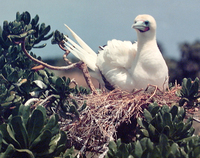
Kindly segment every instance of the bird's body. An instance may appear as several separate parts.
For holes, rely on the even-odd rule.
[[[158,48],[156,40],[156,23],[153,17],[149,15],[140,15],[135,18],[134,23],[132,27],[136,30],[137,34],[137,41],[133,44],[129,41],[112,40],[107,42],[107,45],[100,50],[98,54],[91,50],[88,45],[79,38],[68,26],[66,26],[71,32],[73,36],[81,46],[80,47],[67,37],[68,42],[70,42],[73,46],[73,47],[68,43],[66,43],[66,47],[78,58],[87,64],[87,65],[94,73],[94,77],[98,79],[100,83],[106,86],[110,90],[115,88],[119,88],[123,90],[132,91],[136,89],[146,88],[149,84],[158,86],[159,89],[164,90],[168,87],[168,69],[164,59]]]

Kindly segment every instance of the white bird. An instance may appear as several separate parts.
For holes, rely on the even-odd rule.
[[[137,41],[133,44],[129,41],[122,41],[114,39],[110,41],[108,41],[106,46],[101,48],[101,49],[97,55],[81,38],[66,25],[65,25],[69,30],[72,34],[72,35],[79,44],[78,45],[66,36],[67,41],[65,41],[65,45],[67,49],[71,51],[75,56],[81,60],[93,71],[95,75],[94,77],[109,90],[113,90],[115,88],[119,88],[130,92],[136,89],[146,88],[149,84],[157,86],[161,90],[165,90],[168,86],[168,68],[164,59],[157,45],[156,38],[156,21],[152,16],[144,14],[145,15],[139,15],[135,18],[134,23],[132,26],[137,32]]]

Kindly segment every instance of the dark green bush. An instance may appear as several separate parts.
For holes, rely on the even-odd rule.
[[[52,115],[48,120],[46,114],[46,110],[43,106],[39,106],[31,112],[30,106],[21,105],[17,114],[10,117],[8,123],[0,125],[0,136],[2,140],[1,143],[1,157],[5,157],[9,155],[9,157],[37,157],[48,158],[58,156],[60,153],[65,151],[66,145],[66,132],[60,131],[58,123],[58,119],[59,119],[57,114]]]
[[[199,136],[193,136],[194,130],[192,127],[192,120],[188,119],[186,123],[183,121],[185,116],[185,112],[183,108],[175,106],[171,107],[165,106],[159,107],[155,102],[154,104],[150,104],[148,110],[144,110],[144,119],[138,117],[138,122],[139,126],[137,134],[137,140],[128,144],[122,143],[119,139],[115,142],[113,141],[109,143],[109,150],[107,153],[106,158],[162,158],[195,158],[200,157],[200,140]]]
[[[179,105],[182,106],[185,104],[183,103],[187,103],[187,106],[195,106],[194,104],[195,100],[200,96],[198,96],[199,84],[199,78],[196,77],[194,81],[191,80],[191,78],[187,79],[188,78],[184,78],[182,82],[182,86],[181,90],[177,92],[178,96],[182,97],[181,98],[179,102]]]
[[[50,107],[56,108],[57,106],[61,106],[61,109],[66,111],[65,112],[69,112],[74,111],[78,116],[78,111],[74,105],[69,98],[69,94],[77,95],[81,93],[87,94],[91,92],[88,89],[76,86],[75,88],[70,88],[71,80],[68,78],[55,76],[52,72],[45,68],[45,69],[36,71],[30,69],[33,67],[37,65],[37,64],[27,57],[23,51],[21,43],[25,40],[25,47],[32,57],[41,60],[40,56],[38,58],[31,52],[32,48],[42,48],[47,44],[43,44],[38,46],[41,42],[50,39],[53,35],[52,41],[57,41],[58,44],[62,40],[63,35],[58,31],[48,34],[50,31],[50,25],[47,26],[43,23],[39,25],[39,16],[37,15],[32,19],[28,12],[21,13],[23,14],[17,13],[16,16],[16,20],[10,22],[4,21],[3,26],[3,30],[0,26],[0,93],[0,106],[1,122],[7,119],[13,111],[13,109],[17,111],[17,110],[21,104],[25,104],[27,101],[33,97],[36,97],[40,99],[44,99],[48,97],[48,96],[52,96],[48,103],[47,107],[52,106]],[[68,109],[74,109],[70,111]],[[72,108],[68,108],[72,106]]]

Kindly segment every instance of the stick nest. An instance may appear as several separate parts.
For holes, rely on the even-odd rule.
[[[75,98],[77,102],[83,103],[85,100],[87,103],[87,107],[80,115],[80,119],[70,124],[67,119],[63,124],[62,129],[67,130],[69,134],[68,138],[70,138],[72,143],[77,149],[93,151],[98,152],[104,152],[109,142],[110,141],[124,136],[129,139],[134,139],[134,134],[137,123],[137,118],[142,117],[143,111],[150,103],[157,102],[159,106],[166,105],[170,106],[176,103],[179,99],[175,93],[180,87],[177,86],[166,92],[162,92],[156,89],[150,92],[141,90],[136,91],[131,93],[117,89],[110,92],[105,92],[101,94],[96,95],[92,95],[82,96]]]

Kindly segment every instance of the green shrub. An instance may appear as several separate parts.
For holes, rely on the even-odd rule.
[[[187,106],[194,106],[194,102],[199,96],[198,97],[199,82],[199,78],[196,77],[194,81],[191,80],[191,78],[184,78],[182,82],[182,86],[181,90],[177,92],[178,96],[182,97],[181,98],[179,102],[179,105],[182,106],[185,104],[183,103],[187,103]]]
[[[149,105],[148,110],[144,109],[144,115],[145,119],[139,118],[138,119],[138,123],[141,127],[138,133],[138,138],[140,139],[144,137],[148,137],[149,138],[154,142],[158,142],[159,140],[159,135],[161,134],[165,134],[168,138],[169,139],[175,142],[182,141],[182,139],[190,137],[194,134],[194,129],[192,126],[192,119],[188,119],[187,122],[184,122],[185,114],[185,110],[182,108],[177,106],[173,106],[170,108],[169,106],[165,105],[161,107],[160,107],[155,103]]]
[[[53,36],[52,41],[59,43],[63,39],[63,35],[58,31],[48,34],[50,31],[50,25],[47,26],[43,23],[39,25],[39,16],[37,15],[32,19],[28,12],[21,13],[23,14],[17,13],[16,15],[16,19],[11,22],[4,21],[3,26],[3,30],[0,26],[0,108],[1,124],[8,119],[9,115],[13,113],[13,110],[17,111],[20,105],[25,103],[33,97],[37,97],[39,99],[44,99],[52,95],[51,99],[46,103],[48,107],[57,108],[59,106],[66,112],[76,112],[76,118],[78,115],[78,111],[76,106],[69,99],[69,94],[77,95],[81,93],[86,94],[91,93],[88,89],[81,87],[70,88],[71,79],[64,77],[59,77],[55,75],[49,70],[45,68],[45,69],[37,71],[31,70],[31,68],[37,65],[37,64],[27,57],[24,53],[21,47],[21,42],[25,39],[25,47],[32,57],[41,60],[40,56],[38,58],[31,52],[32,48],[42,48],[47,44],[40,44],[41,42],[49,39]]]
[[[46,114],[46,110],[43,106],[39,106],[31,112],[30,106],[21,105],[19,109],[18,114],[13,115],[9,118],[9,122],[0,126],[0,133],[2,141],[1,148],[1,156],[5,158],[8,154],[11,157],[41,157],[43,158],[48,157],[48,158],[52,157],[57,156],[62,152],[64,152],[66,147],[66,140],[67,140],[65,132],[60,131],[58,123],[58,114],[51,115],[50,119],[47,119]]]
[[[183,108],[175,106],[170,107],[166,106],[159,107],[156,103],[149,105],[148,110],[144,110],[144,118],[138,118],[139,127],[137,130],[137,140],[128,144],[122,143],[121,140],[117,140],[116,142],[112,141],[109,144],[109,150],[107,153],[106,158],[162,158],[195,158],[200,157],[200,140],[199,136],[193,136],[194,130],[192,126],[192,120],[188,118],[187,122],[184,122],[185,112]]]

